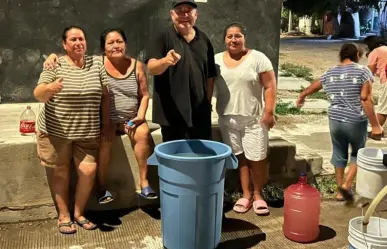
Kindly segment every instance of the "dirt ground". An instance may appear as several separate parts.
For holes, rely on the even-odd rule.
[[[326,70],[338,63],[338,55],[341,46],[345,43],[354,41],[334,40],[328,40],[320,38],[311,38],[289,37],[281,38],[280,47],[280,65],[287,62],[294,64],[303,65],[312,68],[314,76],[317,77],[321,76]],[[367,58],[363,57],[359,63],[366,65],[367,63]],[[357,44],[364,49],[364,45],[360,41],[356,41]]]
[[[313,76],[318,79],[325,71],[339,63],[338,55],[341,47],[344,43],[353,42],[359,45],[365,51],[365,46],[362,41],[346,40],[328,40],[318,37],[281,37],[280,48],[279,64],[288,63],[305,66],[311,68],[313,71]],[[373,94],[375,102],[376,103],[379,97],[380,87],[381,87],[379,79],[375,76],[375,81],[373,85]],[[278,98],[296,98],[299,93],[292,91],[284,91],[278,90]],[[364,54],[359,63],[363,65],[367,65],[367,59]]]

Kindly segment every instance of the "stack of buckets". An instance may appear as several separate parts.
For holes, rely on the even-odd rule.
[[[374,199],[378,194],[387,184],[387,168],[383,163],[383,158],[387,151],[375,148],[364,148],[359,150],[357,159],[358,169],[356,183],[356,191],[359,196],[370,199]],[[350,249],[378,249],[387,248],[387,220],[379,217],[371,217],[370,216],[366,234],[363,229],[363,223],[364,217],[357,217],[349,221],[349,235],[348,239],[350,244]]]

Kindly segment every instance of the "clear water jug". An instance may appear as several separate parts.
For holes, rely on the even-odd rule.
[[[298,183],[291,185],[285,190],[284,197],[284,220],[283,231],[285,236],[289,239],[293,241],[304,243],[315,241],[318,238],[320,230],[319,226],[321,206],[320,205],[321,201],[320,192],[315,188],[307,183],[307,175],[301,172]]]

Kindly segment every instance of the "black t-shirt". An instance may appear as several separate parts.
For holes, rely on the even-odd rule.
[[[172,24],[152,42],[146,54],[146,64],[151,59],[160,59],[166,56],[171,49],[181,55],[180,61],[174,66],[169,67],[163,74],[154,77],[153,107],[152,114],[153,122],[165,126],[179,126],[194,127],[206,125],[211,126],[211,109],[210,104],[207,98],[207,80],[217,76],[214,58],[214,52],[213,47],[207,35],[194,26],[196,34],[193,40],[188,43],[176,30]]]

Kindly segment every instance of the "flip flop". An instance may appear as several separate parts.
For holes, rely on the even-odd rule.
[[[342,187],[339,187],[338,189],[341,194],[342,194],[344,199],[349,202],[353,202],[354,200],[354,196],[351,190],[347,190]]]
[[[142,189],[138,194],[142,197],[149,200],[157,199],[158,197],[155,191],[149,186],[143,188]]]
[[[60,229],[63,227],[72,228],[72,225],[75,223],[71,221],[69,222],[63,222],[58,224],[58,231],[63,234],[72,234],[76,233],[76,232],[75,228],[74,230],[67,231]]]
[[[114,201],[113,195],[108,191],[106,190],[103,196],[98,199],[100,205],[101,204],[106,204],[111,202]]]
[[[245,213],[250,210],[250,209],[252,206],[252,201],[246,198],[240,198],[235,204],[233,208],[234,211],[238,213]]]
[[[86,230],[95,230],[97,227],[96,223],[95,225],[94,223],[91,227],[87,228],[83,225],[85,225],[92,223],[89,220],[85,219],[80,221],[75,221],[79,226]]]
[[[371,132],[368,132],[368,138],[372,139],[376,141],[381,141],[382,138],[384,138],[384,132],[383,132],[379,134],[375,134]]]
[[[266,216],[270,214],[267,203],[263,200],[257,200],[253,202],[253,208],[255,213],[260,216]]]

